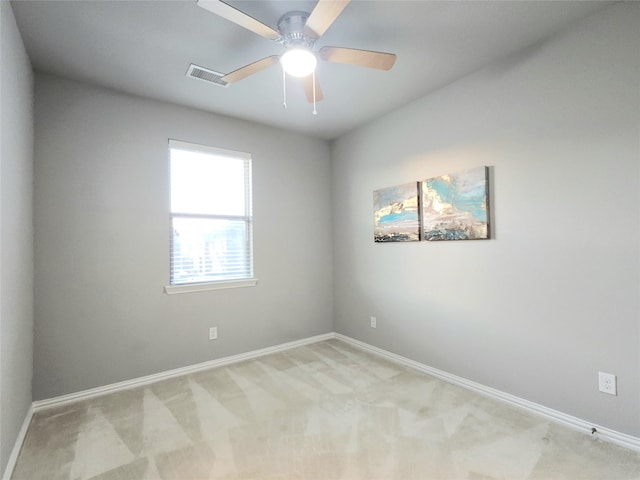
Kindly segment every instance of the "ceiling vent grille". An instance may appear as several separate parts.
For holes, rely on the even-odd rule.
[[[228,86],[229,83],[221,79],[225,74],[218,72],[193,64],[191,64],[186,72],[186,76],[210,83],[220,86],[224,87]]]

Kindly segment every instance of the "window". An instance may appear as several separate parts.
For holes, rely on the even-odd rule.
[[[170,162],[171,232],[170,263],[170,286],[166,288],[167,293],[175,293],[180,290],[171,287],[189,285],[197,288],[182,290],[191,291],[208,289],[207,285],[217,283],[219,287],[254,285],[253,276],[251,186],[251,158],[250,154],[170,140],[169,145]]]

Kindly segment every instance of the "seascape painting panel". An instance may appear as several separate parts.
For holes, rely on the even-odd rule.
[[[420,240],[420,231],[418,201],[418,184],[415,182],[374,191],[374,242],[403,242]]]
[[[469,170],[424,180],[421,185],[423,225],[423,239],[432,241],[447,240],[463,240],[488,239],[490,234],[488,218],[488,168],[483,166]]]

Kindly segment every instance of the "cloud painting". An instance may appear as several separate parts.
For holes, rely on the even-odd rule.
[[[422,216],[422,227],[423,239],[432,241],[443,240],[462,240],[485,239],[490,238],[488,207],[488,167],[478,167],[465,171],[428,179],[421,182]]]
[[[418,186],[417,182],[406,184],[374,191],[374,242],[397,242],[420,241],[420,230],[418,200]]]

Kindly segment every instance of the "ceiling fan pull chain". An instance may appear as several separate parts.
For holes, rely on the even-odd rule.
[[[287,109],[286,96],[286,74],[284,68],[282,69],[283,77],[283,108]]]
[[[316,104],[316,85],[315,72],[315,68],[313,72],[312,71],[313,91],[313,115],[317,115]]]

